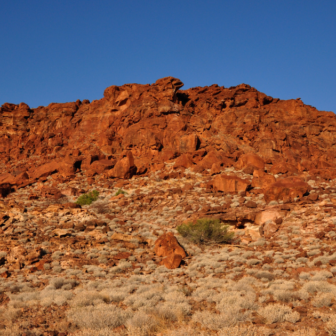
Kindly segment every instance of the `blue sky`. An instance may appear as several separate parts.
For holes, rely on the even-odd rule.
[[[0,105],[6,102],[19,103],[23,101],[32,107],[57,102],[100,99],[106,86],[130,83],[153,83],[160,77],[173,76],[182,80],[186,88],[217,83],[226,87],[246,83],[269,95],[283,99],[300,98],[306,103],[314,106],[321,110],[336,111],[335,93],[336,89],[336,1],[286,0],[269,0],[265,1],[239,0],[232,1],[220,0],[171,0],[167,1],[141,0],[106,1],[70,0],[47,1],[35,0],[12,0],[0,2]]]

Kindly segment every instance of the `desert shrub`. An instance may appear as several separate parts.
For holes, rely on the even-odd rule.
[[[138,312],[134,314],[134,316],[127,320],[125,324],[128,331],[129,331],[130,335],[145,336],[146,336],[153,333],[158,325],[158,322],[151,316],[143,312]]]
[[[111,336],[111,332],[110,328],[106,328],[98,330],[88,329],[85,328],[85,329],[78,331],[72,335],[79,336]]]
[[[239,316],[236,315],[236,312],[230,312],[218,314],[205,310],[203,311],[196,311],[192,317],[192,321],[199,323],[204,327],[214,330],[218,331],[225,327],[232,327],[236,325],[240,322],[248,320],[248,313],[239,313]]]
[[[334,336],[336,336],[336,317],[335,315],[331,315],[329,320],[326,324],[325,328],[329,334],[329,335]]]
[[[189,223],[183,224],[177,227],[177,231],[184,237],[196,244],[203,244],[218,243],[218,244],[229,243],[233,239],[234,233],[232,232],[228,232],[229,226],[222,223],[217,219],[200,219],[195,223]]]
[[[74,323],[81,328],[86,328],[96,330],[104,329],[108,327],[112,329],[117,327],[125,323],[128,317],[130,317],[129,312],[127,312],[118,307],[104,304],[100,304],[96,306],[89,306],[83,307],[79,309],[77,308],[68,310],[68,319]]]
[[[4,330],[1,330],[1,335],[4,336],[18,336],[22,335],[22,331],[20,331],[20,329],[18,325],[12,325],[10,326],[6,326]]]
[[[101,304],[110,302],[108,295],[100,294],[99,292],[95,291],[84,291],[77,294],[74,300],[71,301],[71,305],[74,309],[77,308],[93,306],[99,305]]]
[[[127,194],[127,192],[121,189],[120,189],[116,192],[115,196],[117,196],[121,194],[125,194],[123,195]]]
[[[104,201],[98,201],[93,204],[92,207],[98,214],[105,214],[110,212],[110,209],[108,203]]]
[[[331,299],[330,294],[320,293],[312,300],[312,305],[319,308],[322,307],[327,307],[331,305]]]
[[[86,194],[81,195],[78,199],[77,198],[76,204],[83,205],[89,205],[91,204],[98,199],[99,193],[97,190],[93,190],[93,191]]]
[[[267,323],[274,323],[286,321],[293,323],[297,322],[300,318],[300,314],[296,312],[292,312],[291,308],[287,306],[279,304],[273,304],[275,305],[270,305],[259,309],[259,314],[266,319]]]
[[[224,328],[219,332],[219,336],[260,336],[267,335],[267,331],[262,328],[258,328],[254,326],[238,326],[240,325],[233,327],[226,327]]]

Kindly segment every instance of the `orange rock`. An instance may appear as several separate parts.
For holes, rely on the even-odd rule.
[[[115,160],[110,160],[102,159],[104,160],[99,160],[92,162],[88,169],[94,173],[100,174],[107,170],[109,170],[113,168],[115,166],[116,162]]]
[[[274,176],[266,173],[264,171],[260,170],[254,170],[253,174],[252,185],[254,187],[258,187],[263,189],[267,188],[272,184],[276,182],[276,180]]]
[[[274,221],[277,219],[282,217],[281,213],[277,210],[273,209],[269,209],[269,210],[262,211],[256,214],[255,221],[255,222],[257,225],[261,225],[268,221]]]
[[[34,180],[38,179],[42,177],[47,177],[54,173],[58,171],[59,167],[59,163],[54,161],[51,162],[46,164],[45,164],[37,168],[30,172],[29,171],[29,175],[30,179]]]
[[[272,174],[276,174],[283,173],[281,174],[289,173],[294,174],[292,173],[297,173],[298,171],[297,167],[287,162],[286,162],[282,161],[284,162],[280,162],[273,165],[270,171]]]
[[[278,231],[279,227],[279,226],[272,222],[268,223],[267,222],[264,226],[263,224],[263,235],[265,238],[269,238],[273,237],[276,232]]]
[[[234,192],[246,191],[249,185],[249,182],[238,177],[233,175],[227,175],[221,174],[223,175],[218,175],[214,178],[213,183],[213,189],[219,191],[225,192],[227,193]]]
[[[264,170],[265,168],[265,163],[263,159],[259,156],[253,153],[246,153],[248,154],[243,154],[239,159],[236,165],[237,168],[240,169],[244,169],[248,167],[253,167],[257,169]]]
[[[183,248],[179,244],[175,236],[171,232],[161,235],[155,242],[154,247],[154,251],[158,256],[163,257],[167,257],[161,263],[169,269],[173,269],[179,267],[180,263],[181,263],[182,259],[186,257],[186,254]]]
[[[210,175],[213,175],[221,173],[222,169],[221,165],[218,163],[214,163],[211,168],[210,173]]]
[[[175,160],[175,162],[174,167],[178,168],[180,167],[189,168],[193,166],[194,166],[194,164],[191,158],[188,154],[183,154]]]
[[[164,258],[162,262],[165,267],[169,269],[175,269],[179,267],[181,263],[182,259],[182,256],[179,254],[171,253],[165,259]]]
[[[114,177],[118,178],[127,179],[131,178],[132,176],[136,174],[137,169],[134,163],[134,159],[131,151],[127,151],[126,156],[117,162],[114,168],[108,171],[108,176],[110,177]]]
[[[268,187],[265,193],[265,199],[267,203],[273,200],[281,200],[287,202],[294,201],[295,198],[300,199],[311,189],[309,185],[298,177],[290,177],[279,180]]]
[[[157,255],[161,257],[165,257],[171,254],[171,253],[178,254],[182,256],[182,258],[186,257],[186,254],[183,248],[181,247],[173,233],[169,232],[169,233],[164,234],[158,238],[155,242],[154,251]]]
[[[43,187],[41,190],[42,197],[53,199],[59,199],[63,197],[65,197],[64,196],[59,189],[51,187]]]

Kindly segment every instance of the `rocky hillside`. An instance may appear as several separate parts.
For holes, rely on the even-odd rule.
[[[243,154],[254,153],[263,159],[266,164],[272,164],[272,173],[299,173],[305,171],[329,179],[334,176],[336,117],[333,113],[320,111],[303,103],[300,99],[284,101],[270,97],[245,84],[227,88],[216,85],[180,90],[183,84],[178,78],[166,77],[151,85],[127,84],[120,87],[112,86],[105,90],[104,98],[90,102],[86,100],[69,103],[53,103],[45,107],[31,108],[23,103],[17,105],[6,103],[0,109],[0,141],[1,171],[9,175],[1,175],[0,184],[9,183],[16,188],[58,171],[65,177],[71,177],[75,172],[82,171],[88,176],[105,173],[110,177],[129,177],[135,174],[141,175],[160,169],[163,163],[178,158],[176,165],[201,173],[215,164],[221,167],[232,167]],[[125,173],[117,167],[125,164],[133,167]],[[128,150],[134,156],[130,163],[126,158]]]
[[[336,336],[336,179],[334,167],[334,113],[321,112],[297,100],[283,101],[269,97],[246,85],[226,89],[218,86],[180,90],[183,84],[177,79],[168,76],[151,85],[132,84],[108,87],[100,101],[59,104],[30,109],[26,104],[1,106],[0,225],[0,335],[7,336],[210,336]],[[195,240],[195,224],[217,222],[217,230],[212,231],[213,240]],[[232,240],[220,240],[223,224]],[[187,236],[182,233],[181,224],[191,230]]]

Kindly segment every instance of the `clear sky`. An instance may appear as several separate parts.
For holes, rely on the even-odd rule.
[[[271,96],[283,99],[300,98],[306,103],[319,109],[336,112],[336,1],[296,0],[163,0],[59,0],[55,1],[27,0],[13,0],[0,2],[0,105],[6,102],[19,103],[23,101],[32,107],[57,102],[100,99],[106,86],[130,83],[153,83],[160,77],[173,76],[183,80],[185,88],[217,84],[227,87],[246,83]]]

